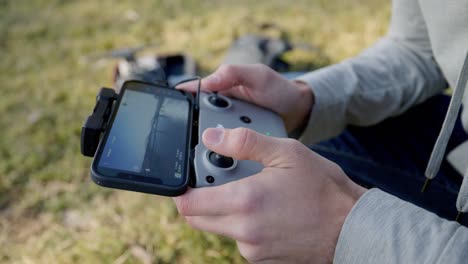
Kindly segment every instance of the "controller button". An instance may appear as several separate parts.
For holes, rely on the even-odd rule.
[[[209,155],[209,159],[212,164],[218,167],[223,168],[228,168],[233,166],[234,162],[234,161],[232,158],[223,156],[214,152],[211,152]]]
[[[209,95],[208,101],[215,106],[222,108],[225,108],[229,106],[228,100],[227,102],[224,98],[223,98],[219,96],[215,95],[211,95],[210,97]]]
[[[241,116],[240,119],[241,121],[247,124],[251,123],[251,119],[249,117],[245,116]]]
[[[206,176],[206,178],[205,178],[207,182],[211,184],[214,183],[215,180],[213,176]]]

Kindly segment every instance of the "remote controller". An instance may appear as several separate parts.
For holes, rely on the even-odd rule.
[[[263,165],[257,162],[246,160],[235,160],[229,157],[222,156],[207,149],[202,142],[201,137],[205,129],[218,127],[225,128],[231,128],[245,127],[268,136],[279,137],[287,137],[287,135],[283,121],[278,115],[269,110],[243,101],[230,98],[217,94],[200,93],[200,98],[199,123],[198,121],[199,137],[198,144],[195,149],[195,157],[194,161],[195,175],[195,187],[202,187],[219,185],[233,181],[258,173],[263,169]]]

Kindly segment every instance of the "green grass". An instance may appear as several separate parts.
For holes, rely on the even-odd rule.
[[[204,72],[210,72],[219,64],[235,33],[247,33],[257,22],[275,22],[289,32],[293,41],[317,44],[333,63],[356,54],[386,32],[390,12],[389,1],[353,0],[281,1],[238,1],[150,0],[138,1],[0,0],[0,263],[141,263],[145,261],[156,263],[244,263],[232,240],[192,230],[177,213],[171,199],[98,187],[88,177],[90,159],[82,157],[79,152],[79,136],[82,122],[92,109],[96,92],[100,86],[111,86],[111,73],[116,60],[92,60],[93,55],[116,48],[135,46],[144,43],[159,43],[158,47],[149,49],[146,53],[164,53],[185,51],[196,58]],[[297,65],[314,65],[314,56],[303,52],[293,52],[286,57]],[[132,13],[137,14],[137,19],[130,18]]]

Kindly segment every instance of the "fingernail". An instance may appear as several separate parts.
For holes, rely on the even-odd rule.
[[[220,82],[220,80],[219,76],[215,74],[212,74],[210,75],[204,79],[204,81],[212,84],[216,84]]]
[[[211,145],[216,145],[220,143],[223,139],[224,135],[224,129],[220,128],[209,128],[205,130],[203,134],[204,142]]]

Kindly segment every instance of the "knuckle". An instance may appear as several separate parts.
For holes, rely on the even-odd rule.
[[[235,152],[239,157],[239,159],[246,159],[252,151],[255,145],[257,140],[257,136],[252,130],[245,128],[237,128],[233,130],[234,139],[233,142],[234,146],[233,147],[234,154]]]
[[[261,247],[255,245],[240,243],[238,243],[238,248],[240,253],[249,263],[253,263],[262,261],[264,258],[264,253]]]
[[[286,148],[290,153],[296,157],[299,156],[303,156],[304,154],[304,146],[302,143],[295,139],[287,138],[289,139],[284,139],[285,144]]]
[[[232,86],[236,86],[242,84],[242,78],[239,76],[238,71],[238,66],[231,64],[224,64],[220,66],[218,70],[219,75],[226,79],[227,80],[231,80],[231,84]]]
[[[244,224],[240,224],[238,233],[239,239],[239,241],[253,245],[256,245],[261,244],[262,238],[261,230],[259,226],[255,220],[250,219],[241,223],[243,223]]]
[[[220,66],[218,70],[222,76],[229,76],[234,74],[235,72],[235,66],[231,64],[224,64]]]
[[[261,191],[250,187],[245,187],[245,188],[242,194],[239,198],[239,200],[238,209],[239,213],[247,215],[259,211],[263,201]]]
[[[255,63],[254,62],[253,67],[255,67],[263,71],[268,71],[270,68],[264,64],[260,63]]]
[[[275,73],[272,69],[264,64],[255,64],[255,68],[256,66],[261,74],[262,75],[258,77],[262,77],[265,80],[270,80]]]
[[[290,138],[286,138],[285,137],[284,142],[292,148],[298,148],[303,144],[298,141],[298,140]]]

